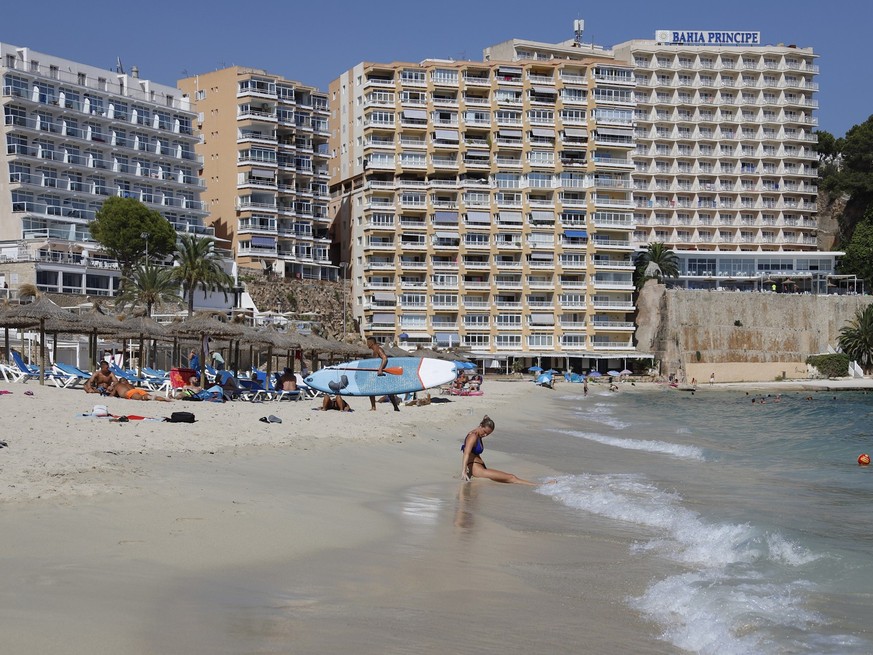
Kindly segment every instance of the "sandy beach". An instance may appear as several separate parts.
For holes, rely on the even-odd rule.
[[[0,397],[5,419],[0,454],[0,531],[4,536],[0,624],[6,653],[62,652],[69,653],[312,653],[577,652],[581,640],[592,653],[672,653],[672,647],[658,639],[658,630],[626,607],[626,597],[640,594],[654,573],[594,517],[567,522],[560,505],[529,488],[478,480],[466,485],[458,480],[461,438],[487,413],[498,423],[486,455],[487,464],[541,482],[555,472],[519,454],[535,449],[556,397],[582,393],[581,385],[559,384],[554,391],[534,387],[529,381],[486,381],[486,395],[393,411],[388,403],[370,413],[367,399],[351,399],[354,413],[312,411],[319,402],[141,403],[28,384],[0,386],[13,393]],[[136,421],[125,423],[81,416],[99,403],[112,413],[162,417],[177,409],[195,412],[195,424]],[[654,384],[625,384],[619,393],[684,393]],[[282,424],[264,424],[258,418],[272,414],[282,418]],[[609,393],[605,384],[592,384],[592,396]],[[531,528],[546,523],[563,525],[560,531]],[[794,385],[779,383],[778,389],[805,388],[809,381]]]
[[[524,382],[488,382],[486,395],[394,411],[387,403],[370,413],[367,399],[352,399],[353,414],[313,411],[317,401],[270,403],[141,403],[34,385],[4,385],[12,394],[2,395],[6,448],[0,450],[3,510],[0,525],[4,540],[1,626],[5,652],[127,653],[354,652],[444,652],[478,642],[477,652],[501,651],[504,635],[514,634],[510,652],[529,651],[544,635],[540,622],[517,627],[530,602],[550,612],[555,620],[598,631],[606,644],[617,636],[602,628],[607,614],[626,624],[636,622],[609,584],[579,592],[599,599],[585,618],[571,605],[524,583],[524,575],[540,576],[543,557],[557,566],[567,557],[560,544],[509,530],[487,517],[510,503],[531,516],[555,504],[523,487],[458,481],[460,439],[487,413],[517,434],[547,410],[551,392]],[[159,417],[184,408],[197,414],[194,425],[140,420],[116,424],[104,418],[81,417],[96,404],[106,404],[111,413]],[[551,472],[503,453],[496,437],[487,463],[532,479],[545,479]],[[620,562],[611,543],[599,544],[593,532],[584,559],[596,563],[595,578]],[[472,636],[456,629],[474,609],[490,629]],[[282,424],[264,424],[258,419],[271,413],[282,418]],[[549,652],[572,652],[570,639]]]

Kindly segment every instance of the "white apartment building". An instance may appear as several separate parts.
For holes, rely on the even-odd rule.
[[[639,249],[650,242],[663,242],[680,257],[681,285],[692,287],[769,288],[774,278],[790,279],[794,289],[824,292],[838,254],[819,251],[816,209],[817,158],[814,135],[818,67],[814,50],[790,45],[762,45],[759,32],[681,31],[657,30],[654,40],[632,40],[615,46],[609,51],[574,40],[552,45],[516,39],[486,49],[484,58],[523,61],[584,58],[594,52],[633,66],[635,89],[633,170],[634,242]]]
[[[203,159],[202,177],[206,185],[205,196],[210,207],[209,224],[214,227],[217,236],[231,244],[238,266],[295,278],[335,280],[339,269],[331,262],[328,207],[328,96],[322,91],[259,69],[234,66],[179,80],[179,86],[192,100],[197,116],[194,132],[203,137],[196,149]]]
[[[201,164],[193,148],[197,140],[192,127],[195,116],[187,99],[177,89],[139,78],[135,69],[128,73],[110,71],[0,42],[4,154],[0,159],[0,278],[11,291],[25,283],[34,283],[43,291],[97,296],[114,294],[119,285],[117,264],[102,253],[91,237],[87,226],[108,196],[134,197],[165,216],[181,232],[205,232],[203,220],[207,213],[200,198],[201,184],[198,174]]]
[[[420,63],[358,64],[330,84],[332,213],[348,247],[344,256],[353,285],[353,311],[364,333],[405,345],[465,346],[479,356],[549,358],[558,366],[589,367],[594,359],[610,359],[632,352],[633,249],[632,132],[635,82],[630,68],[594,55],[578,61],[470,62],[427,60]]]

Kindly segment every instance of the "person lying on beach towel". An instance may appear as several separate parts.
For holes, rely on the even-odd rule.
[[[119,380],[109,392],[108,395],[133,400],[147,401],[152,400],[170,402],[170,399],[157,395],[149,394],[146,390],[135,387],[125,380]]]

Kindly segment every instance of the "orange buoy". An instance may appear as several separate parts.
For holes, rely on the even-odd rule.
[[[870,464],[871,460],[870,455],[865,453],[862,454],[858,456],[858,464],[862,466],[866,466]]]

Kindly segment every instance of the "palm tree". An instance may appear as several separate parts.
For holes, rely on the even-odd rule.
[[[645,250],[637,254],[635,262],[636,268],[637,288],[641,288],[647,279],[655,279],[662,282],[664,278],[677,278],[679,274],[679,260],[676,254],[660,242],[654,242],[647,245]]]
[[[153,307],[168,303],[177,302],[179,298],[178,294],[179,284],[172,276],[172,269],[149,262],[143,261],[135,266],[123,287],[122,291],[116,298],[115,304],[118,309],[122,310],[128,305],[134,308],[140,305],[145,305],[147,316],[151,317]]]
[[[843,352],[860,365],[865,374],[869,374],[873,368],[873,303],[865,308],[857,310],[854,319],[841,329],[838,343]]]
[[[183,295],[187,296],[189,317],[193,315],[194,293],[198,288],[204,291],[223,291],[226,300],[228,291],[233,288],[233,279],[221,268],[221,258],[215,248],[215,240],[210,237],[200,237],[189,234],[182,234],[177,249],[173,256],[177,266],[172,269],[172,277],[182,284]]]

